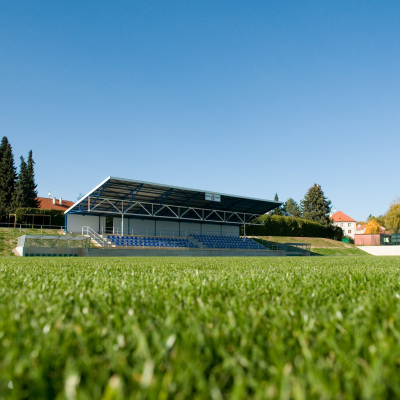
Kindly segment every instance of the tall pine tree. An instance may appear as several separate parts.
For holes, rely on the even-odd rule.
[[[27,171],[27,180],[26,203],[26,207],[30,207],[35,208],[39,207],[38,201],[37,198],[37,186],[35,182],[34,171],[34,163],[32,155],[32,151],[31,149],[28,156]]]
[[[272,215],[277,215],[281,216],[285,214],[285,209],[284,211],[283,205],[280,206],[272,210],[269,214]],[[279,198],[277,192],[274,197],[274,201],[279,201]]]
[[[320,185],[314,184],[307,192],[305,195],[304,200],[301,201],[301,206],[302,214],[303,218],[317,222],[325,226],[329,226],[331,222],[329,216],[331,209],[331,201],[325,197]]]
[[[7,137],[3,137],[2,142],[0,146],[0,220],[6,220],[10,213],[14,212],[14,196],[17,175],[12,151],[12,147],[8,141]]]
[[[14,208],[23,207],[27,207],[28,201],[27,202],[28,184],[28,172],[27,165],[23,157],[21,155],[20,160],[21,158],[20,170],[17,181],[14,199]]]
[[[300,217],[301,215],[300,209],[299,206],[295,200],[291,198],[290,198],[285,202],[285,206],[287,215],[295,217]]]
[[[0,147],[0,162],[1,164],[2,156],[8,143],[8,141],[6,137],[3,137]]]

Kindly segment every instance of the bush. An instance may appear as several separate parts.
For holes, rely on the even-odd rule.
[[[252,225],[246,226],[246,235],[263,236],[287,236],[310,237],[335,238],[341,241],[342,235],[342,231],[340,228],[333,226],[324,226],[318,223],[300,218],[280,216],[276,215],[265,215],[252,221],[254,223],[260,223],[263,225]]]
[[[65,215],[63,210],[51,210],[47,209],[29,208],[24,208],[20,207],[22,208],[17,208],[15,212],[16,216],[16,221],[19,223],[24,223],[32,221],[32,217],[28,216],[30,215],[41,216],[39,215],[46,216],[50,216],[50,221],[46,224],[42,225],[54,225],[63,226],[65,222]]]

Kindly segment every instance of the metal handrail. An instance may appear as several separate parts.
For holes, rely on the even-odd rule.
[[[110,246],[107,240],[106,240],[100,235],[98,233],[88,226],[83,226],[82,229],[82,235],[84,236],[88,236],[92,239],[97,242],[103,247],[110,247]]]

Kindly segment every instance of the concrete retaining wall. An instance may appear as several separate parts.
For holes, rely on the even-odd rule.
[[[256,257],[285,256],[285,251],[244,250],[215,249],[200,250],[202,249],[152,249],[140,248],[136,249],[128,248],[76,248],[60,248],[38,247],[20,247],[17,255],[27,256],[60,257],[111,257],[150,257],[159,256],[163,257],[167,256],[180,257]]]
[[[379,256],[400,256],[400,246],[396,245],[394,246],[356,246],[360,249],[372,255]]]
[[[259,257],[280,256],[284,256],[286,255],[284,251],[270,251],[256,250],[252,251],[246,250],[232,250],[220,249],[198,250],[194,249],[188,250],[184,249],[180,250],[174,249],[162,249],[158,250],[150,249],[100,249],[94,248],[92,249],[87,249],[87,256],[92,257],[120,257],[124,256],[137,257],[150,257],[159,256],[163,257],[167,256],[180,257]]]
[[[55,257],[78,257],[78,256],[82,257],[87,255],[87,250],[89,249],[83,248],[74,248],[52,247],[21,247],[18,255],[27,256],[32,256]]]

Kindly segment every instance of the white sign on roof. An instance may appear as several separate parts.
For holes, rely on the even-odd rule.
[[[209,193],[205,193],[205,200],[217,202],[221,202],[221,196],[218,194]]]

